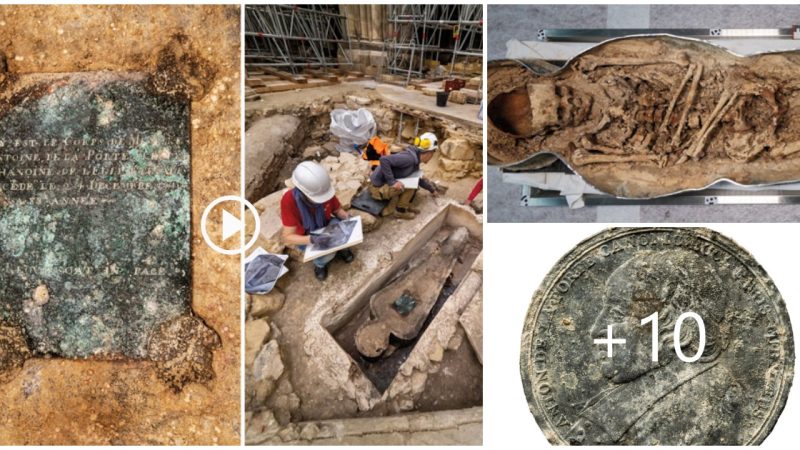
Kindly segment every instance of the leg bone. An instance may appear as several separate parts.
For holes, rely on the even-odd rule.
[[[585,149],[577,149],[572,156],[572,161],[576,166],[580,166],[592,164],[607,163],[643,162],[654,162],[659,163],[662,157],[658,155],[652,155],[634,154],[630,155],[608,154],[591,154]]]
[[[660,135],[666,128],[675,106],[677,102],[687,83],[692,76],[696,66],[692,63],[687,70],[685,75],[680,84],[675,92],[666,112],[658,131]]]
[[[738,91],[732,94],[728,91],[724,91],[721,96],[714,110],[709,117],[709,119],[701,130],[697,135],[697,139],[681,158],[678,162],[679,164],[685,162],[689,157],[696,158],[703,150],[709,135],[720,121],[722,117],[726,114],[738,98]]]
[[[702,64],[698,64],[695,69],[692,80],[692,84],[689,91],[684,109],[679,122],[678,128],[673,136],[672,141],[673,146],[680,146],[680,137],[689,112],[693,105],[699,83],[703,70]]]
[[[620,57],[612,58],[600,57],[592,55],[583,55],[579,64],[579,68],[584,72],[593,70],[600,67],[615,66],[641,66],[667,64],[673,64],[685,67],[689,65],[688,61],[685,57],[673,60],[669,59],[663,59],[655,58],[647,59],[632,57]]]

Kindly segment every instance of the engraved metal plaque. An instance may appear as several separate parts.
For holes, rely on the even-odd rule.
[[[0,322],[23,329],[31,352],[71,358],[148,358],[148,338],[158,326],[190,313],[190,174],[189,101],[150,90],[145,74],[96,72],[73,74],[21,75],[10,88],[0,91]]]

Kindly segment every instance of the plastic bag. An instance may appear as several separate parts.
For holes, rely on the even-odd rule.
[[[245,292],[252,294],[266,294],[272,290],[278,278],[288,271],[284,266],[285,262],[288,257],[287,255],[278,255],[267,253],[260,248],[245,261]]]
[[[359,110],[335,109],[331,112],[331,119],[330,132],[339,138],[339,143],[336,148],[340,152],[354,152],[354,144],[362,148],[377,132],[377,125],[371,112],[364,108],[357,109]]]

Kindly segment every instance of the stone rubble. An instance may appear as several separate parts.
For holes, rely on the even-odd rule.
[[[462,178],[469,176],[480,176],[482,169],[482,162],[481,147],[464,138],[455,137],[451,137],[440,144],[441,151],[439,157],[439,165],[441,177],[447,180],[452,180]]]
[[[276,289],[274,289],[271,292],[261,295],[254,294],[250,295],[251,299],[249,313],[251,317],[258,319],[273,314],[282,308],[285,300],[285,295]]]
[[[277,341],[271,339],[267,344],[263,346],[253,362],[253,374],[256,382],[264,380],[268,380],[277,381],[284,372],[284,365],[280,354],[280,350]]]
[[[250,416],[249,429],[257,429],[266,436],[271,436],[280,431],[281,426],[288,424],[300,406],[300,399],[294,392],[284,360],[279,342],[282,336],[278,328],[270,324],[269,315],[277,312],[283,307],[285,295],[275,287],[271,292],[265,295],[249,295],[248,317],[245,326],[245,389],[246,411]]]

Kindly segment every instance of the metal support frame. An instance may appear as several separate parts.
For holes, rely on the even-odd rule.
[[[795,34],[798,30],[797,26],[790,28],[750,29],[695,28],[677,29],[658,29],[654,28],[648,29],[540,29],[537,34],[537,39],[541,41],[558,42],[601,42],[612,38],[643,34],[668,34],[699,39],[734,39],[738,38],[749,39],[796,39]]]
[[[405,115],[406,115],[403,111],[399,111],[400,115],[400,119],[399,119],[397,132],[394,143],[398,144],[402,144],[403,142],[402,132],[405,127]],[[415,118],[414,136],[419,136],[420,122],[420,116],[411,116]]]
[[[703,205],[708,206],[732,204],[746,205],[759,204],[800,204],[800,192],[780,189],[751,191],[716,189],[708,189],[700,191],[683,193],[652,199],[623,199],[607,195],[589,194],[583,195],[584,206],[602,206],[635,205],[641,206],[654,205]],[[521,185],[520,206],[568,206],[567,199],[555,191],[540,190],[531,186]]]
[[[332,66],[353,65],[350,58],[351,42],[347,32],[346,17],[340,14],[337,5],[265,5],[245,5],[245,63],[247,67],[264,67],[280,69],[296,74],[307,68],[319,68],[326,73]]]
[[[448,75],[460,73],[455,69],[457,58],[482,58],[483,54],[482,36],[483,32],[483,10],[481,4],[461,5],[439,5],[435,4],[419,5],[392,4],[388,6],[388,20],[391,29],[383,47],[387,55],[386,71],[390,74],[406,76],[406,86],[412,77],[422,77],[425,70],[425,59],[441,60],[444,55],[449,55],[448,66]]]

